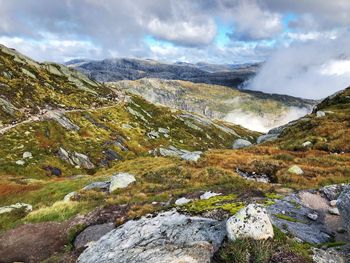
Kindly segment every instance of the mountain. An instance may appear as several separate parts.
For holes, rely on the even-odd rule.
[[[139,85],[161,97],[156,89],[158,85],[167,105],[171,106],[171,98],[181,98],[186,104],[201,108],[200,100],[208,102],[213,112],[225,112],[218,107],[227,98],[239,98],[250,112],[273,112],[286,105],[297,107],[306,102],[295,98],[246,92],[230,89],[222,93],[224,87],[186,82],[147,79],[111,86],[92,81],[84,75],[62,65],[36,62],[11,49],[1,46],[0,59],[0,99],[2,112],[0,116],[0,252],[1,262],[177,262],[181,261],[226,263],[231,262],[312,262],[313,258],[332,258],[344,263],[349,251],[349,239],[346,231],[348,214],[346,209],[333,207],[335,198],[345,205],[349,203],[342,193],[350,179],[349,126],[349,88],[326,99],[316,106],[314,111],[302,118],[263,135],[221,120],[214,120],[202,115],[153,103],[131,91]],[[253,236],[245,235],[252,229],[258,230]]]
[[[204,63],[191,64],[191,63],[178,62],[173,64],[169,63],[164,63],[153,60],[147,60],[123,58],[116,59],[107,59],[99,61],[88,61],[78,60],[70,61],[65,64],[68,66],[73,67],[89,76],[91,78],[100,82],[111,82],[121,80],[135,80],[143,78],[155,78],[175,80],[185,80],[197,83],[217,84],[232,87],[237,87],[255,74],[260,67],[260,64],[226,65],[220,65]]]
[[[171,80],[151,79],[150,78],[133,81],[126,80],[117,82],[106,83],[107,86],[129,92],[143,97],[153,103],[157,103],[178,109],[192,112],[203,115],[215,119],[220,119],[241,125],[252,130],[267,131],[271,129],[303,116],[311,111],[317,101],[302,99],[284,95],[266,94],[261,92],[233,89],[224,86],[194,83],[185,81]]]

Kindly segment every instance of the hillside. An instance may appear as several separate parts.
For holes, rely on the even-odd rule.
[[[0,44],[0,83],[1,87],[0,102],[0,118],[3,125],[26,119],[30,116],[42,113],[44,109],[56,108],[65,109],[86,109],[92,107],[98,107],[102,105],[106,105],[118,96],[107,88],[91,80],[84,75],[77,71],[58,64],[50,63],[38,63],[27,57]]]
[[[148,79],[141,79],[136,81],[121,81],[106,84],[110,87],[120,89],[143,97],[153,103],[157,103],[178,109],[184,110],[207,116],[208,118],[220,119],[241,125],[252,130],[267,131],[271,129],[303,116],[311,111],[316,102],[311,100],[307,100],[288,96],[269,94],[228,88],[223,86],[204,84],[198,84],[186,81],[172,80]]]
[[[155,78],[175,80],[185,80],[197,83],[201,83],[216,84],[231,87],[237,87],[245,81],[255,75],[261,64],[227,65],[219,65],[203,63],[199,63],[195,64],[179,62],[173,64],[169,63],[164,63],[152,60],[133,59],[125,58],[116,59],[107,59],[99,61],[74,60],[66,63],[67,66],[75,68],[84,73],[93,79],[100,82],[109,82],[121,80],[135,80],[143,78]]]

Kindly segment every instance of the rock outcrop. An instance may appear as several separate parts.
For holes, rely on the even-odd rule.
[[[128,173],[119,173],[117,174],[112,176],[109,187],[109,191],[110,193],[120,188],[125,188],[130,184],[136,181],[135,176]]]
[[[174,211],[170,211],[158,215],[154,218],[144,217],[136,221],[129,221],[120,227],[110,232],[102,237],[83,252],[78,259],[77,263],[98,263],[107,262],[130,263],[142,262],[155,263],[209,263],[214,253],[218,248],[222,242],[225,236],[225,225],[221,222],[209,219],[197,217],[191,217],[180,214]]]
[[[341,217],[345,224],[345,225],[350,232],[350,186],[348,186],[340,195],[338,199],[336,204],[339,210]]]
[[[248,147],[252,145],[253,144],[249,141],[244,139],[239,139],[235,140],[235,141],[232,146],[232,149],[238,149]]]

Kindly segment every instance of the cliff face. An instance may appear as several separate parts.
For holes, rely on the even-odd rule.
[[[257,92],[232,89],[223,86],[204,84],[198,84],[185,81],[152,79],[142,79],[135,81],[121,81],[107,84],[108,86],[124,90],[142,96],[149,101],[153,103],[157,103],[178,109],[184,110],[204,115],[210,118],[225,120],[234,123],[239,124],[247,128],[260,131],[267,131],[272,128],[286,123],[292,120],[303,116],[311,111],[315,101],[301,99],[288,96],[268,94]]]

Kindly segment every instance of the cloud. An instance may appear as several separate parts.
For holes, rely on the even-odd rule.
[[[279,116],[272,114],[260,115],[240,110],[236,110],[231,112],[225,116],[224,120],[233,123],[240,125],[248,129],[265,133],[271,129],[285,124],[289,122],[302,117],[309,113],[311,109],[305,108],[291,107],[284,112],[284,113]]]
[[[281,33],[283,29],[282,20],[282,15],[277,13],[273,13],[265,9],[258,5],[257,1],[247,0],[249,1],[241,1],[232,9],[233,15],[233,19],[235,27],[235,31],[229,35],[233,39],[237,39],[245,41],[252,41],[256,40],[269,39],[274,37]]]
[[[350,71],[348,67],[350,64],[350,49],[347,47],[350,42],[350,33],[341,31],[338,35],[340,36],[331,39],[320,36],[311,41],[292,43],[291,46],[281,48],[270,56],[259,73],[248,86],[248,88],[273,93],[287,94],[304,98],[321,99],[338,91],[345,88],[350,85]]]

